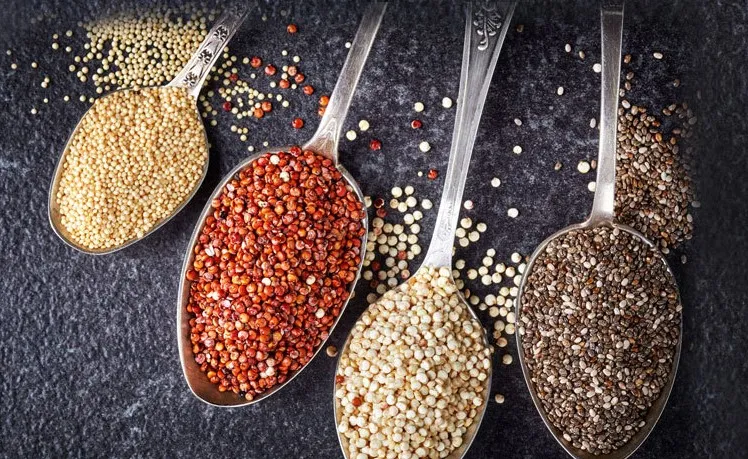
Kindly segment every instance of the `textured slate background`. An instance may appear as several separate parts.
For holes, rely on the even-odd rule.
[[[177,218],[145,241],[108,257],[89,257],[68,248],[55,237],[47,222],[47,189],[58,154],[86,104],[60,101],[63,94],[93,93],[67,73],[68,58],[50,50],[51,34],[72,28],[84,14],[102,15],[105,4],[4,0],[0,26],[0,264],[5,271],[0,276],[0,456],[23,456],[328,458],[340,457],[332,414],[333,359],[320,354],[305,373],[278,395],[257,406],[231,410],[208,407],[190,395],[179,368],[174,327],[175,303],[181,261],[194,221],[218,178],[246,155],[246,148],[228,130],[229,116],[208,131],[212,144],[210,173],[198,196]],[[636,458],[745,457],[748,400],[741,386],[748,376],[745,358],[748,291],[746,186],[747,4],[743,1],[630,2],[627,6],[623,50],[633,53],[638,85],[628,100],[659,109],[673,101],[687,100],[699,116],[695,173],[701,207],[695,214],[695,239],[685,247],[688,264],[675,263],[684,303],[684,349],[673,395],[660,422]],[[593,177],[575,172],[577,161],[596,156],[596,133],[587,124],[598,112],[599,77],[590,69],[599,57],[598,11],[594,2],[522,1],[513,21],[525,25],[523,34],[510,30],[496,71],[477,140],[466,196],[477,204],[471,216],[489,223],[489,232],[461,255],[476,262],[487,247],[496,247],[499,260],[516,251],[529,253],[547,234],[585,216],[592,199],[585,183]],[[354,142],[343,141],[342,161],[369,195],[381,195],[395,185],[415,185],[417,195],[438,202],[441,181],[430,182],[415,173],[433,166],[445,171],[454,113],[438,106],[444,94],[456,100],[464,22],[458,5],[396,2],[389,7],[346,124],[352,128],[365,117],[373,128]],[[361,5],[317,1],[288,5],[261,5],[269,20],[254,12],[230,46],[241,56],[255,54],[279,60],[281,48],[302,57],[301,67],[320,94],[331,92],[357,25]],[[533,408],[517,363],[496,366],[493,389],[508,396],[504,405],[491,404],[469,458],[563,456]],[[255,124],[249,136],[252,144],[284,145],[308,139],[316,124],[316,99],[295,94],[293,108]],[[364,284],[331,339],[338,345],[363,307]],[[419,99],[427,105],[422,132],[411,131],[412,104]],[[566,42],[588,53],[585,62],[564,53]],[[379,154],[368,151],[368,140],[375,135],[385,146]],[[425,246],[436,211],[431,211],[422,225]],[[300,114],[308,126],[297,132],[290,128],[290,120]],[[290,19],[298,24],[301,32],[292,38],[284,30]],[[419,141],[428,140],[434,148],[426,155],[416,150]],[[38,86],[44,74],[52,76],[53,86],[45,91]],[[515,206],[522,212],[515,221],[506,217],[506,208]],[[57,16],[32,25],[29,19],[41,13]],[[498,190],[487,184],[495,174],[504,182]],[[677,91],[666,84],[675,76],[684,82]],[[661,62],[650,58],[655,49],[666,54]],[[517,157],[510,150],[517,143],[526,151]],[[552,171],[557,159],[566,165],[559,173]],[[567,90],[561,99],[554,94],[560,84]],[[32,105],[42,110],[38,116],[29,115]],[[39,61],[40,69],[31,71],[30,61]],[[20,70],[10,71],[10,62],[19,62]],[[515,116],[525,121],[521,128],[513,124]],[[513,340],[508,349],[516,356]]]

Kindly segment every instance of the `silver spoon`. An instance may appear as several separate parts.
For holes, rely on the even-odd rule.
[[[604,3],[601,12],[602,38],[602,77],[600,135],[596,187],[591,215],[583,223],[571,225],[555,233],[540,244],[530,258],[521,283],[516,305],[517,324],[521,323],[522,302],[521,298],[529,275],[538,256],[543,253],[549,242],[571,231],[607,226],[627,232],[654,249],[660,257],[675,285],[673,274],[668,264],[655,245],[639,232],[628,226],[614,222],[617,118],[623,19],[623,1],[618,1]],[[575,458],[592,459],[624,459],[633,454],[646,439],[654,427],[665,407],[674,382],[681,350],[682,334],[682,318],[681,329],[669,378],[659,397],[650,408],[645,419],[646,424],[623,446],[607,454],[594,455],[588,452],[575,448],[563,438],[562,434],[549,420],[535,391],[523,350],[521,333],[516,334],[519,358],[523,373],[533,401],[545,424],[555,438],[568,454]]]
[[[332,160],[356,195],[363,206],[364,196],[356,181],[338,161],[338,146],[340,134],[358,82],[386,8],[386,3],[373,3],[366,10],[320,124],[312,138],[303,146],[303,150],[311,150]],[[186,275],[194,260],[194,249],[204,225],[205,220],[213,211],[211,203],[223,190],[224,186],[240,171],[261,156],[269,152],[288,151],[289,147],[276,148],[250,156],[239,164],[227,174],[208,199],[188,244],[181,273],[178,301],[177,318],[177,336],[181,364],[184,376],[193,394],[202,401],[211,405],[225,407],[243,406],[259,402],[278,392],[303,371],[309,363],[292,373],[286,381],[257,396],[251,401],[241,398],[232,392],[219,392],[217,386],[209,381],[194,359],[190,337],[190,314],[185,310],[189,299],[191,282],[186,279]],[[350,294],[329,331],[331,335],[352,296]],[[352,293],[359,278],[364,257],[362,253],[356,276],[349,289]],[[361,247],[365,249],[368,231],[364,231]],[[323,341],[314,353],[310,362],[325,345]],[[368,217],[364,217],[363,228],[368,230]]]
[[[249,10],[241,9],[228,9],[218,19],[190,60],[166,87],[174,87],[187,88],[190,95],[195,101],[195,116],[202,121],[197,105],[197,99],[204,82],[207,78],[213,65],[222,54],[224,48],[242,24]],[[104,249],[92,249],[77,243],[70,235],[61,222],[61,216],[56,196],[58,191],[68,149],[86,116],[92,111],[90,107],[76,126],[69,138],[57,164],[50,187],[48,201],[48,215],[51,226],[59,238],[69,246],[87,254],[101,255],[115,252],[143,239],[164,225],[183,209],[186,204],[193,198],[203,181],[208,169],[208,157],[204,163],[200,178],[191,192],[171,214],[157,223],[144,236],[133,238],[120,245]],[[108,97],[117,92],[131,91],[134,89],[120,89],[102,97]],[[203,127],[204,142],[208,145],[207,136]]]
[[[452,254],[463,194],[473,148],[483,108],[494,70],[517,2],[498,2],[479,5],[467,4],[462,66],[455,124],[444,188],[431,242],[419,271],[430,268],[446,267],[452,272]],[[465,434],[463,444],[448,457],[464,457],[475,437],[483,418],[490,393],[492,368],[488,368],[481,411]],[[333,386],[334,412],[337,427],[341,422],[342,408],[334,394]],[[343,455],[349,457],[347,441],[336,428]],[[462,302],[474,320],[480,323],[480,319],[460,294]],[[340,356],[348,352],[353,333],[349,333]],[[490,347],[484,328],[482,339],[484,346]],[[335,373],[339,374],[341,358]],[[454,279],[450,277],[451,284],[455,284]]]

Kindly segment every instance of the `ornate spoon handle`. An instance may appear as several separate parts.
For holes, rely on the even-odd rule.
[[[224,11],[213,26],[190,60],[167,86],[188,88],[191,96],[197,98],[205,80],[209,74],[211,69],[227,44],[241,25],[248,14],[248,9],[235,7]]]
[[[467,4],[467,13],[462,65],[457,110],[448,166],[445,178],[445,183],[431,244],[424,261],[424,265],[437,266],[451,266],[454,236],[457,226],[461,203],[473,148],[484,104],[499,54],[517,2],[485,2],[476,4]]]

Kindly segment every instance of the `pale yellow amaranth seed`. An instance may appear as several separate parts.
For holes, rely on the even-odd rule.
[[[466,306],[459,299],[456,285],[450,279],[450,268],[421,268],[408,282],[387,293],[367,309],[353,329],[350,344],[341,356],[335,395],[341,417],[337,427],[351,458],[368,457],[416,457],[445,458],[468,440],[468,430],[485,407],[485,394],[491,362],[490,349],[484,345],[482,325],[472,318]]]
[[[171,80],[184,66],[207,34],[208,26],[206,19],[209,11],[194,5],[185,5],[177,8],[160,7],[147,11],[140,10],[93,22],[82,24],[86,31],[88,53],[81,60],[91,66],[92,80],[95,85],[104,89],[141,86],[154,86],[161,85]],[[82,80],[90,79],[82,72],[78,77]]]
[[[74,241],[90,249],[104,249],[119,246],[132,239],[141,237],[175,210],[191,194],[201,178],[208,151],[201,122],[195,111],[194,101],[183,88],[147,88],[139,90],[117,92],[97,100],[83,119],[66,152],[62,173],[56,198],[62,224]]]

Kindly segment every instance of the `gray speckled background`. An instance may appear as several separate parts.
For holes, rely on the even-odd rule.
[[[62,245],[47,224],[47,189],[57,157],[85,104],[61,101],[63,94],[93,93],[67,73],[68,58],[50,50],[51,34],[72,28],[84,12],[101,15],[102,1],[79,6],[65,2],[4,0],[0,34],[0,264],[5,272],[0,277],[0,457],[18,456],[340,458],[332,414],[332,383],[335,360],[320,354],[282,393],[257,406],[230,410],[207,407],[190,394],[179,367],[174,326],[175,303],[181,261],[194,221],[218,178],[247,154],[246,149],[228,129],[230,117],[219,114],[219,127],[207,130],[212,142],[210,175],[197,196],[178,217],[145,241],[113,255],[90,258]],[[746,232],[746,107],[748,91],[746,30],[748,7],[744,1],[631,2],[627,6],[623,49],[636,55],[630,67],[638,74],[630,100],[658,110],[674,101],[687,100],[700,118],[696,136],[689,142],[696,147],[696,183],[702,207],[695,212],[695,239],[685,247],[689,262],[675,265],[684,301],[684,345],[679,372],[668,409],[636,458],[745,457],[748,399],[741,385],[746,379],[748,276]],[[584,217],[592,200],[585,183],[593,178],[575,172],[576,162],[596,155],[597,133],[587,125],[598,112],[599,77],[590,68],[599,56],[598,12],[594,2],[527,1],[518,6],[513,23],[526,26],[520,34],[512,26],[499,61],[477,139],[466,196],[477,204],[469,215],[490,225],[480,242],[459,253],[475,263],[490,246],[501,260],[516,250],[528,254],[548,233]],[[414,185],[418,196],[438,201],[440,184],[415,174],[432,166],[445,171],[454,112],[438,105],[443,96],[457,97],[463,21],[458,5],[396,1],[389,8],[346,123],[351,129],[364,117],[373,127],[353,142],[343,141],[342,161],[358,180],[366,194],[381,196],[395,185]],[[357,5],[316,1],[291,6],[263,5],[266,23],[254,12],[230,47],[241,56],[259,55],[280,63],[282,48],[302,57],[301,67],[319,94],[331,92],[346,53],[343,44],[354,35],[359,15]],[[562,451],[547,433],[527,394],[518,364],[496,367],[493,390],[507,395],[504,405],[491,404],[469,457],[561,457]],[[251,124],[250,143],[290,144],[309,138],[316,124],[316,100],[295,92],[291,108]],[[362,285],[331,340],[338,345],[363,307],[368,286]],[[419,99],[427,105],[421,132],[410,130],[413,103]],[[588,53],[585,62],[563,52],[566,42]],[[422,224],[425,247],[435,214],[432,210]],[[290,128],[291,118],[302,115],[308,125],[298,132]],[[32,26],[30,17],[40,12],[57,16]],[[367,150],[372,136],[384,142],[381,153]],[[301,32],[291,37],[284,30],[291,17]],[[427,155],[416,149],[422,139],[434,147]],[[51,75],[52,88],[40,89],[42,75]],[[518,207],[520,218],[508,219],[506,208]],[[677,90],[666,83],[677,76],[684,82]],[[497,175],[504,183],[496,190],[488,182]],[[519,157],[510,152],[516,143],[525,150]],[[665,53],[662,61],[650,58],[655,49]],[[557,159],[566,166],[559,172],[552,171]],[[560,84],[567,90],[562,98],[554,94]],[[29,115],[33,105],[41,109],[40,115]],[[525,121],[520,128],[513,124],[515,116]],[[20,70],[10,71],[10,62],[18,62]],[[507,349],[516,356],[513,340]]]

